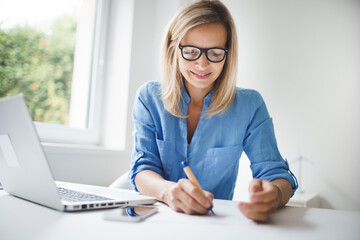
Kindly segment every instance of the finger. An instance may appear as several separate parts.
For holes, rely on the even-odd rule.
[[[276,208],[276,204],[270,203],[271,204],[263,203],[255,203],[249,202],[251,203],[245,203],[243,202],[242,204],[243,208],[250,212],[268,213],[272,213]]]
[[[250,182],[249,187],[249,192],[252,193],[262,191],[262,180],[258,179],[254,179]]]
[[[211,203],[202,190],[193,185],[189,180],[185,179],[181,179],[178,183],[179,183],[183,190],[189,195],[196,201],[206,209],[208,209],[211,205]]]
[[[211,205],[212,206],[213,206],[213,202],[214,196],[213,194],[207,191],[204,191],[206,197],[209,201]]]
[[[240,202],[238,205],[238,209],[248,218],[257,221],[267,221],[270,215],[270,212],[264,211],[265,212],[259,211],[254,211],[253,207],[250,207],[248,203]]]
[[[277,201],[278,199],[279,194],[278,193],[278,189],[271,183],[267,181],[263,181],[262,187],[263,185],[263,191],[259,192],[255,192],[250,195],[250,201],[255,202],[263,202],[268,203],[273,201]]]
[[[180,200],[176,199],[175,199],[169,203],[169,207],[175,211],[177,212],[184,213],[184,210],[182,209],[185,209],[185,204],[183,204]]]
[[[185,213],[190,214],[205,214],[208,212],[207,208],[202,205],[190,195],[187,192],[183,191],[182,192],[178,194],[178,196],[181,202],[185,205],[182,209],[183,209]]]
[[[197,202],[196,201],[190,198],[185,198],[187,199],[177,199],[176,204],[177,204],[176,206],[182,210],[179,212],[183,212],[190,215],[201,214],[205,214],[208,212],[205,208],[200,205],[196,203],[193,202]]]
[[[188,214],[206,214],[207,212],[206,208],[205,208],[196,201],[182,189],[181,184],[177,184],[171,189],[170,194],[169,201],[171,206],[175,211],[180,212],[184,212]]]

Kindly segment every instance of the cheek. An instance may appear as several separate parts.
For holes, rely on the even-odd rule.
[[[221,73],[223,69],[224,65],[224,63],[223,63],[216,65],[214,68],[214,72],[216,72],[216,77],[218,77]]]
[[[181,60],[179,62],[179,69],[183,76],[187,76],[188,72],[188,70],[190,67],[188,63]]]

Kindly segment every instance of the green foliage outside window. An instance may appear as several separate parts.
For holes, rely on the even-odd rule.
[[[28,25],[22,26],[17,26],[7,30],[2,30],[0,25],[0,98],[13,95],[22,92],[26,99],[31,115],[35,121],[60,124],[68,124],[69,118],[69,113],[74,56],[75,45],[76,41],[76,21],[73,17],[65,16],[54,22],[48,32],[44,32]]]

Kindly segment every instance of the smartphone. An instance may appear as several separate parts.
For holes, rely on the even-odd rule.
[[[158,212],[158,207],[152,206],[123,206],[125,207],[120,207],[116,209],[106,212],[103,217],[104,220],[117,221],[118,221],[139,222],[152,215]]]

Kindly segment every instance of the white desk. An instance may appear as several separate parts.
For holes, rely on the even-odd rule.
[[[318,194],[310,192],[305,192],[299,193],[301,192],[296,192],[295,194],[290,200],[287,204],[287,206],[305,207],[309,207],[316,208],[320,207],[320,197]]]
[[[180,239],[219,239],[223,240],[232,239],[287,239],[299,239],[303,240],[316,239],[360,239],[360,212],[348,212],[313,208],[285,207],[273,215],[268,223],[259,224],[245,218],[236,208],[236,202],[219,200],[214,201],[214,210],[217,216],[213,217],[189,216],[173,212],[166,206],[160,206],[160,212],[140,223],[113,222],[103,220],[102,216],[107,210],[67,213],[60,212],[10,196],[0,190],[0,240],[7,240],[50,240],[57,239],[61,240],[84,239],[88,240],[97,239]]]

